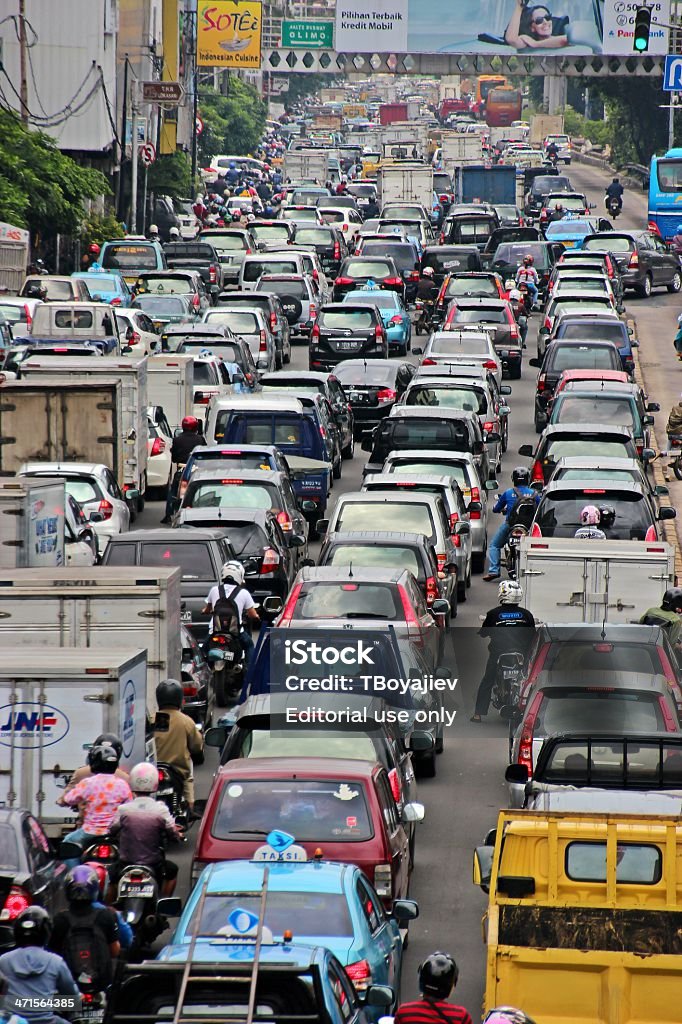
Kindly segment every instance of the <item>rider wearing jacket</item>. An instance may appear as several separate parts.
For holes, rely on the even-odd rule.
[[[118,805],[133,798],[128,782],[115,774],[118,764],[118,755],[111,745],[103,744],[91,748],[88,755],[88,761],[92,774],[79,782],[58,799],[57,804],[73,807],[79,807],[82,812],[82,826],[64,837],[64,842],[75,844],[83,848],[108,832]],[[72,859],[66,861],[73,867],[77,864],[77,860]]]
[[[478,689],[474,713],[471,718],[471,722],[480,722],[488,712],[491,694],[495,679],[499,657],[504,654],[515,652],[526,655],[534,638],[535,620],[531,612],[520,606],[523,595],[522,587],[515,581],[505,580],[500,583],[498,590],[498,605],[487,613],[478,635],[489,640],[488,659],[484,674]],[[515,627],[512,634],[509,627]]]
[[[484,581],[498,580],[500,576],[500,569],[501,551],[506,543],[511,531],[510,517],[521,498],[532,497],[539,503],[539,495],[529,487],[530,475],[527,467],[521,466],[515,468],[512,473],[512,487],[499,494],[493,508],[494,512],[505,514],[505,519],[491,540],[489,550],[489,564],[488,573],[482,577]]]
[[[78,996],[79,990],[64,960],[59,956],[45,949],[51,934],[51,922],[46,910],[39,906],[31,906],[20,913],[14,922],[14,937],[16,948],[0,956],[0,973],[7,983],[6,999],[11,1005],[15,1000],[33,998],[35,1002],[53,1000],[55,995],[68,996]],[[22,1015],[32,1024],[68,1024],[63,1018],[55,1014],[47,1006],[43,1008],[22,1008]]]
[[[472,1024],[471,1016],[465,1008],[448,1001],[448,997],[457,983],[459,973],[457,965],[453,957],[446,953],[434,952],[425,959],[418,969],[419,986],[421,994],[420,999],[400,1004],[395,1014],[394,1024]]]
[[[103,989],[109,986],[113,978],[113,960],[118,958],[121,950],[116,913],[109,907],[95,906],[100,894],[100,885],[97,871],[82,863],[70,871],[65,881],[64,890],[69,906],[56,915],[49,943],[51,950],[63,957],[77,981],[82,967],[69,952],[68,934],[72,928],[87,928],[92,934],[93,948],[97,942],[106,947],[104,956],[100,958],[103,974],[93,979],[97,986]]]
[[[425,302],[431,302],[435,301],[439,290],[437,285],[434,280],[434,271],[432,267],[428,266],[423,269],[417,285],[416,298]]]
[[[192,775],[192,767],[194,763],[203,764],[203,738],[194,721],[181,711],[184,696],[182,684],[174,679],[166,679],[156,686],[156,698],[159,710],[154,727],[154,735],[158,762],[166,763],[173,767],[183,780],[183,792],[191,811],[194,803],[194,787]],[[132,801],[133,795],[129,788],[128,801]]]
[[[525,283],[534,305],[538,297],[539,275],[534,265],[534,258],[531,253],[523,257],[523,262],[517,271],[515,279],[517,286]]]
[[[177,467],[185,465],[192,451],[197,447],[206,445],[206,440],[199,428],[199,422],[195,416],[185,416],[181,423],[181,432],[173,439],[171,451],[171,463]],[[166,525],[171,523],[171,516],[179,482],[176,478],[177,472],[171,478],[164,517],[161,522]]]
[[[606,189],[606,203],[608,204],[609,199],[617,199],[619,209],[622,209],[624,189],[620,183],[618,178],[614,178]]]

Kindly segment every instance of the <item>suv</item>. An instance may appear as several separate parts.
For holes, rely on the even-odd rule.
[[[625,426],[607,426],[603,424],[557,424],[546,427],[535,449],[531,444],[523,444],[518,451],[519,455],[533,459],[531,474],[532,484],[544,487],[554,471],[557,462],[561,457],[582,455],[607,458],[611,456],[630,458],[634,459],[638,457],[631,432]],[[653,451],[645,448],[641,457],[644,463],[654,457]]]
[[[547,345],[542,363],[536,357],[530,360],[530,366],[540,366],[540,372],[537,379],[534,407],[534,423],[536,432],[540,433],[546,424],[548,419],[547,406],[553,395],[559,379],[564,371],[586,369],[620,371],[622,367],[619,352],[613,342],[605,340],[584,340],[557,339]],[[581,318],[588,327],[591,321],[586,318]]]
[[[471,244],[476,246],[481,253],[485,249],[489,239],[499,227],[499,220],[496,213],[487,213],[483,212],[475,214],[470,212],[459,214],[450,214],[446,220],[441,231],[441,242],[446,245],[464,245]]]
[[[234,291],[223,295],[219,302],[219,307],[236,308],[244,306],[254,309],[259,309],[265,314],[276,342],[276,368],[280,369],[283,365],[289,363],[291,358],[290,328],[289,323],[280,300],[278,296],[262,292],[247,291],[243,292]]]
[[[340,302],[347,292],[359,287],[365,287],[370,280],[381,287],[395,291],[405,300],[405,284],[393,258],[384,256],[367,257],[359,256],[351,256],[344,260],[338,275],[335,279],[333,289],[333,301]]]
[[[319,295],[311,278],[304,274],[295,274],[265,273],[256,282],[254,292],[278,296],[289,326],[291,341],[308,339],[312,323],[316,318],[319,305]]]
[[[306,275],[306,268],[303,253],[299,252],[278,251],[272,253],[264,252],[246,255],[240,268],[238,286],[239,290],[255,290],[259,279],[263,274],[274,275]]]
[[[645,448],[650,446],[650,428],[654,422],[652,413],[660,411],[660,404],[652,402],[647,403],[641,387],[637,384],[603,380],[597,381],[574,380],[566,382],[563,388],[553,399],[549,423],[581,422],[586,419],[594,422],[615,423],[626,426],[632,431],[639,456]]]
[[[599,481],[588,479],[583,481],[575,480],[560,480],[547,485],[537,508],[530,533],[534,537],[573,537],[581,524],[580,511],[587,504],[609,505],[616,511],[613,525],[601,527],[606,534],[606,540],[627,540],[656,541],[661,539],[658,521],[676,518],[676,510],[669,506],[657,508],[648,489],[635,482]]]
[[[187,269],[199,271],[206,289],[214,305],[218,296],[224,287],[224,274],[222,264],[216,248],[206,240],[165,243],[164,251],[169,269]]]
[[[564,250],[564,246],[560,243],[531,241],[525,242],[504,243],[498,246],[490,264],[489,269],[499,274],[504,281],[515,278],[517,270],[521,265],[525,256],[532,255],[539,279],[538,289],[539,299],[543,300],[547,292],[549,279],[554,265]]]
[[[330,369],[347,358],[388,358],[388,339],[382,317],[376,306],[365,304],[353,304],[347,301],[323,305],[311,330],[309,348],[309,369]]]
[[[266,374],[261,377],[261,386],[266,391],[273,389],[281,391],[291,391],[296,398],[300,390],[316,391],[328,401],[340,436],[342,456],[348,460],[354,456],[354,420],[352,407],[341,383],[333,373],[311,371],[293,370],[270,374]]]
[[[546,196],[552,193],[558,193],[562,192],[573,193],[573,188],[567,176],[546,174],[535,176],[526,195],[525,212],[530,218],[539,217]]]
[[[650,231],[612,231],[589,235],[583,239],[583,251],[606,251],[614,257],[621,271],[624,289],[633,289],[640,297],[649,298],[654,287],[666,287],[669,292],[678,293],[682,287],[682,273],[678,256],[658,237]]]
[[[203,228],[196,237],[196,241],[210,243],[217,254],[222,270],[222,284],[224,288],[237,286],[241,265],[245,256],[255,251],[256,247],[255,241],[249,230],[238,228]]]

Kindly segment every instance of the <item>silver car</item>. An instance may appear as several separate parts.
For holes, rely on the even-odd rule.
[[[224,306],[206,311],[202,322],[212,325],[219,324],[228,327],[233,333],[247,342],[257,368],[266,372],[275,371],[276,353],[276,340],[264,311],[258,308],[229,308],[229,300]]]

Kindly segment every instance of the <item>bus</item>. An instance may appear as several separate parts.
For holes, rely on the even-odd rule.
[[[498,75],[482,75],[478,77],[476,85],[476,103],[479,107],[487,102],[489,92],[494,88],[505,88],[508,84],[505,77]]]
[[[520,120],[522,107],[522,93],[518,90],[507,88],[493,88],[488,94],[485,113],[485,119],[488,127],[509,127],[513,121]]]
[[[649,179],[648,210],[648,218],[650,229],[658,232],[664,241],[669,241],[676,233],[678,224],[682,224],[682,148],[669,149],[663,156],[652,156],[651,161]]]

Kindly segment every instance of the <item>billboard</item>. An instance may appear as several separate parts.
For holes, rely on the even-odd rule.
[[[520,56],[613,55],[633,54],[632,41],[636,0],[547,0],[546,5],[536,0],[428,0],[373,0],[371,6],[360,0],[337,0],[335,46],[338,52],[416,53],[515,54]],[[668,30],[662,26],[669,21],[670,0],[653,3],[651,34],[648,55],[668,53]]]
[[[261,67],[262,0],[199,0],[197,12],[197,66],[256,69]]]

